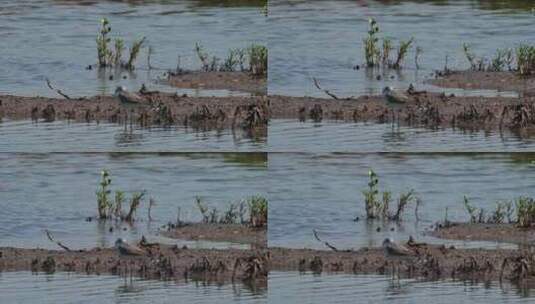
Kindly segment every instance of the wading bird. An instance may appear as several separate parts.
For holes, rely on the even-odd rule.
[[[403,92],[396,90],[389,86],[388,86],[383,89],[383,96],[384,96],[387,103],[388,108],[390,108],[392,112],[392,122],[393,124],[396,120],[396,116],[395,111],[399,112],[401,108],[402,107],[411,100],[410,99],[404,92]],[[398,118],[399,120],[399,116],[398,114]]]
[[[115,91],[115,96],[117,96],[120,102],[120,104],[125,110],[125,127],[128,116],[127,112],[130,111],[130,125],[132,125],[132,116],[134,109],[141,107],[145,105],[145,100],[138,95],[134,93],[128,92],[124,86],[118,86]]]
[[[137,256],[141,256],[145,254],[145,252],[137,246],[129,244],[123,239],[122,238],[118,238],[115,243],[115,247],[116,247],[121,257],[128,257],[127,261],[125,261],[124,268],[125,279],[125,283],[126,285],[126,281],[129,271],[128,262],[132,263],[131,262],[133,261],[130,261],[130,257]],[[130,280],[132,280],[132,273],[130,270]]]
[[[383,246],[384,254],[386,259],[392,261],[392,273],[394,279],[396,270],[397,267],[398,276],[399,280],[399,262],[407,260],[411,260],[415,257],[415,253],[404,246],[396,243],[390,238],[386,238],[383,242]]]
[[[408,96],[403,92],[396,90],[389,86],[388,86],[383,89],[383,94],[388,102],[394,104],[404,104],[408,102],[410,100]]]
[[[124,239],[120,238],[116,240],[115,245],[115,246],[120,254],[120,255],[127,256],[140,256],[145,254],[145,252],[137,246],[129,244],[124,240]]]

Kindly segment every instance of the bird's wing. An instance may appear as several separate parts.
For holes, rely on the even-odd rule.
[[[399,102],[403,103],[407,103],[409,100],[409,98],[403,93],[397,91],[393,91],[395,92],[392,92],[393,97]]]
[[[127,251],[132,255],[143,255],[146,253],[143,250],[138,247],[137,246],[128,244],[127,247]]]
[[[397,254],[402,255],[406,255],[408,256],[413,255],[413,252],[405,247],[405,246],[399,244],[393,243],[391,243],[391,249],[397,253]]]
[[[143,103],[144,101],[145,100],[138,95],[133,93],[127,92],[123,92],[123,94],[130,102],[135,103]]]

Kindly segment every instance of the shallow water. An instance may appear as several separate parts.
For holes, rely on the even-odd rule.
[[[266,289],[262,287],[251,287],[239,283],[223,285],[191,281],[186,283],[182,282],[146,280],[140,279],[135,279],[130,283],[117,276],[105,275],[86,275],[62,272],[53,274],[33,274],[29,272],[9,272],[0,274],[0,302],[5,303],[97,303],[177,303],[177,300],[184,303],[192,302],[197,303],[267,303]]]
[[[135,127],[131,132],[129,126],[126,132],[123,125],[110,123],[74,123],[66,121],[57,121],[50,123],[37,123],[27,120],[5,120],[0,125],[0,142],[5,143],[0,146],[0,152],[111,152],[146,151],[150,152],[163,151],[176,151],[180,152],[191,151],[207,151],[218,152],[239,151],[243,152],[250,151],[263,151],[267,149],[267,137],[252,137],[240,129],[227,129],[207,131],[200,131],[182,126],[142,128]]]
[[[468,221],[469,217],[463,206],[463,196],[466,195],[474,206],[484,208],[489,212],[494,209],[496,201],[510,200],[521,195],[534,197],[535,175],[535,154],[476,153],[442,154],[437,153],[379,154],[326,154],[270,153],[268,157],[270,213],[269,218],[268,245],[296,248],[308,248],[327,249],[313,237],[313,229],[317,230],[321,238],[340,248],[378,247],[386,236],[399,240],[407,240],[411,234],[417,240],[438,243],[448,242],[423,235],[438,221],[443,221],[448,207],[448,221]],[[371,168],[378,174],[380,191],[391,190],[393,201],[397,201],[400,193],[413,189],[422,202],[418,210],[418,220],[416,219],[414,202],[407,210],[401,225],[379,221],[366,221],[362,190],[367,190],[368,172]],[[497,247],[493,242],[467,242],[449,242],[459,247]],[[499,244],[501,248],[517,247],[511,245]],[[360,221],[353,221],[358,216]]]
[[[444,281],[424,282],[413,280],[402,280],[398,283],[393,283],[389,276],[371,275],[348,275],[344,274],[328,275],[314,275],[310,273],[284,272],[270,272],[269,277],[269,287],[268,296],[270,303],[382,303],[427,303],[431,302],[436,304],[467,303],[533,303],[533,294],[528,290],[520,290],[516,286],[504,285],[500,286],[498,282],[468,282],[448,280]]]
[[[449,69],[465,69],[469,67],[462,50],[462,42],[470,43],[474,52],[479,55],[491,57],[498,48],[510,48],[535,37],[532,28],[535,18],[531,10],[533,3],[529,1],[371,1],[367,0],[353,1],[301,1],[271,0],[269,4],[268,37],[270,53],[268,94],[327,97],[314,86],[312,77],[318,78],[322,86],[341,96],[354,96],[368,94],[379,94],[384,86],[408,87],[409,83],[415,83],[418,88],[433,89],[421,83],[435,70],[443,69],[447,55]],[[377,19],[382,35],[392,39],[396,48],[400,39],[415,38],[414,46],[407,56],[403,70],[399,73],[392,71],[383,72],[363,69],[353,70],[354,65],[362,65],[364,61],[363,40],[368,30],[368,21],[370,17]],[[419,61],[420,69],[416,69],[414,57],[416,46],[423,48]],[[478,92],[487,96],[493,92]],[[383,76],[380,81],[376,80],[377,75]]]
[[[254,42],[265,43],[265,20],[258,0],[247,5],[239,1],[227,1],[225,7],[214,1],[75,1],[23,0],[19,1],[3,1],[0,5],[0,37],[3,42],[0,47],[0,94],[8,94],[28,96],[58,96],[46,86],[45,78],[49,78],[52,84],[72,96],[87,96],[112,93],[115,87],[120,84],[136,91],[144,82],[150,89],[177,90],[156,83],[165,70],[174,69],[180,55],[181,68],[198,69],[200,64],[193,51],[196,42],[201,42],[211,54],[224,58],[230,48],[245,47]],[[115,74],[111,71],[85,70],[88,65],[97,63],[95,40],[103,16],[111,20],[112,38],[123,37],[128,48],[134,39],[147,37],[146,47],[140,52],[134,73]],[[148,71],[147,52],[149,45],[154,49],[150,63],[156,70]],[[225,95],[229,92],[207,92],[197,91],[197,95]],[[196,92],[189,90],[181,91],[191,94]],[[110,75],[114,75],[114,80],[109,80]]]
[[[259,194],[266,196],[265,180],[267,172],[266,155],[261,153],[257,154],[176,154],[172,153],[164,154],[93,153],[22,154],[0,153],[0,191],[2,195],[2,207],[0,213],[0,246],[55,248],[53,244],[48,241],[43,231],[48,228],[55,238],[72,248],[91,248],[96,246],[111,247],[116,238],[123,237],[129,240],[138,240],[143,234],[150,238],[156,238],[160,227],[170,221],[175,222],[179,206],[181,210],[181,221],[201,221],[201,216],[195,204],[195,196],[201,196],[210,207],[216,207],[221,211],[227,209],[230,202],[237,202],[252,195]],[[131,226],[112,222],[86,221],[87,217],[97,216],[96,192],[100,178],[100,172],[104,169],[109,170],[112,180],[111,191],[124,190],[128,200],[133,192],[146,190],[146,195],[137,213],[138,222]],[[226,247],[236,244],[203,242],[182,242],[191,247]],[[148,222],[148,200],[151,196],[157,203],[152,209],[153,222]]]
[[[296,120],[284,119],[271,120],[268,130],[269,151],[290,152],[380,152],[390,151],[397,152],[466,152],[470,151],[479,152],[504,152],[535,151],[535,139],[522,137],[507,131],[466,131],[449,128],[442,128],[435,130],[427,128],[396,126],[390,124],[362,123],[345,123],[326,121],[320,123],[308,122],[300,122]]]

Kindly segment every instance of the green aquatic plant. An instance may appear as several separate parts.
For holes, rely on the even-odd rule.
[[[99,184],[100,186],[96,193],[97,197],[97,206],[99,217],[100,219],[104,219],[108,217],[107,210],[109,210],[111,205],[110,199],[108,197],[112,191],[108,188],[111,184],[111,179],[108,170],[101,170],[101,180]]]
[[[115,42],[114,46],[115,50],[115,54],[113,55],[114,61],[115,66],[121,66],[122,64],[122,54],[124,50],[124,42],[122,39],[118,38],[114,40],[116,41]]]
[[[203,71],[208,72],[216,71],[220,68],[218,66],[219,58],[215,56],[210,57],[209,53],[208,53],[200,43],[196,43],[194,49],[196,53],[198,58],[201,62],[202,68]]]
[[[108,60],[112,55],[112,51],[109,49],[108,44],[111,40],[108,35],[111,31],[111,27],[106,17],[101,20],[101,27],[97,36],[96,40],[97,46],[97,50],[98,62],[100,67],[105,67],[109,64]]]
[[[203,222],[206,223],[210,222],[209,221],[208,207],[206,206],[201,197],[197,196],[195,199],[196,206],[197,206],[203,218]]]
[[[124,217],[122,213],[122,205],[125,199],[125,193],[122,191],[119,190],[115,192],[115,201],[114,199],[115,204],[113,210],[113,215],[117,218],[121,219]]]
[[[395,213],[391,211],[390,204],[392,200],[392,193],[389,191],[383,191],[382,194],[381,199],[379,199],[380,192],[378,187],[379,181],[377,174],[373,170],[369,170],[368,175],[369,177],[368,188],[362,191],[364,197],[366,216],[369,219],[380,219],[394,221],[402,221],[402,216],[408,205],[412,202],[420,203],[420,200],[415,196],[415,192],[412,189],[405,193],[401,193],[398,199]]]
[[[495,54],[491,61],[490,65],[488,69],[490,71],[498,72],[499,71],[503,71],[508,64],[508,57],[513,52],[511,52],[506,49],[498,49]]]
[[[236,224],[240,223],[243,224],[247,223],[256,228],[265,227],[267,224],[267,199],[260,196],[253,196],[244,201],[237,203],[230,203],[228,209],[221,214],[217,208],[209,208],[207,204],[199,197],[196,197],[195,202],[202,216],[202,222],[213,224],[217,223],[222,224]],[[245,221],[246,206],[248,209],[249,220]]]
[[[517,225],[520,227],[532,227],[535,223],[535,200],[530,197],[520,197],[515,201],[516,209]]]
[[[101,18],[101,27],[96,37],[98,63],[99,67],[110,67],[123,68],[131,70],[134,69],[134,64],[145,40],[145,37],[134,42],[131,47],[128,61],[125,63],[122,62],[122,54],[124,50],[124,40],[120,38],[115,38],[114,49],[112,50],[110,46],[111,40],[109,36],[111,32],[111,26],[109,20],[106,18]]]
[[[128,60],[125,67],[127,69],[132,70],[136,67],[134,67],[134,62],[135,62],[142,47],[144,43],[146,38],[144,37],[140,39],[135,41],[134,41],[130,49],[129,59]]]
[[[463,199],[463,203],[465,208],[469,214],[471,223],[484,223],[485,221],[485,210],[481,208],[481,209],[474,207],[466,196],[464,196]]]
[[[403,213],[405,209],[409,203],[415,200],[414,194],[414,190],[412,189],[405,193],[401,193],[400,195],[395,213],[391,215],[389,215],[389,219],[395,221],[400,221]]]
[[[248,48],[249,64],[249,70],[253,76],[259,77],[263,77],[267,75],[268,69],[268,50],[266,46],[257,44],[253,44]]]
[[[141,203],[141,201],[145,194],[144,190],[143,192],[136,192],[132,194],[132,197],[130,201],[130,207],[129,211],[124,219],[126,221],[130,222],[134,221],[136,212],[139,207]]]
[[[378,45],[379,39],[377,36],[380,30],[376,20],[374,18],[370,18],[369,23],[368,36],[364,40],[364,46],[366,66],[370,67],[374,67],[378,66],[379,62],[379,58],[381,57],[380,51]]]
[[[463,51],[465,55],[466,58],[470,64],[472,70],[474,70],[476,69],[476,65],[475,61],[476,55],[472,52],[471,48],[467,43],[463,43]]]
[[[256,195],[249,198],[247,202],[249,209],[249,223],[252,227],[259,228],[265,227],[267,225],[268,217],[268,201],[266,198],[259,195]]]
[[[414,42],[414,38],[410,38],[408,41],[401,40],[397,49],[397,53],[395,61],[391,61],[390,55],[393,49],[392,39],[388,38],[382,38],[382,47],[379,46],[379,39],[378,35],[380,31],[377,21],[373,18],[369,18],[369,26],[366,38],[364,38],[364,53],[366,65],[368,67],[381,67],[395,69],[402,69],[402,63],[407,55],[409,50]]]
[[[379,193],[378,186],[379,181],[377,175],[373,170],[369,170],[368,175],[369,176],[368,189],[362,192],[364,196],[365,202],[365,207],[367,218],[372,219],[378,218],[381,211],[384,213],[388,211],[383,208],[381,208],[381,204],[377,197]]]
[[[535,46],[525,44],[521,44],[516,50],[517,70],[518,74],[525,76],[529,76],[535,72]]]
[[[391,66],[390,56],[390,52],[391,52],[393,48],[391,39],[385,38],[383,40],[382,52],[381,57],[383,66]]]
[[[396,60],[393,65],[392,67],[395,69],[401,69],[402,67],[402,63],[406,56],[414,41],[414,38],[410,38],[409,40],[405,41],[401,40],[399,46],[397,50],[397,55]]]

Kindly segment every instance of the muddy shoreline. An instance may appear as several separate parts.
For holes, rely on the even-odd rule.
[[[221,241],[245,244],[250,244],[255,248],[267,248],[267,229],[257,228],[250,227],[246,225],[236,224],[215,224],[193,223],[188,223],[180,226],[168,226],[167,231],[162,231],[161,235],[167,237],[176,239],[193,240]]]
[[[191,249],[159,244],[142,244],[138,245],[148,253],[142,256],[120,256],[115,248],[97,248],[89,250],[67,251],[36,249],[25,249],[6,247],[0,248],[0,271],[30,271],[52,273],[56,271],[71,271],[89,274],[111,273],[117,275],[124,275],[126,267],[133,276],[154,279],[199,279],[224,283],[238,280],[259,282],[267,285],[268,271],[292,271],[320,273],[374,274],[391,275],[393,264],[397,265],[399,276],[406,278],[417,278],[429,280],[446,279],[463,279],[488,281],[495,280],[503,280],[520,283],[535,283],[535,257],[527,250],[493,249],[464,249],[419,243],[403,243],[415,254],[411,259],[395,261],[385,258],[382,248],[365,248],[355,251],[343,251],[279,248],[275,247],[263,250],[211,249]]]
[[[57,271],[69,271],[90,274],[96,274],[107,273],[124,276],[125,274],[150,279],[177,280],[183,280],[195,279],[225,283],[235,281],[252,281],[267,285],[267,263],[266,253],[262,251],[225,249],[226,250],[210,249],[191,249],[159,244],[148,244],[143,246],[139,245],[147,254],[142,256],[120,256],[115,248],[96,248],[88,250],[67,251],[36,249],[26,249],[7,247],[0,248],[0,272],[11,271],[27,271],[53,273]]]
[[[180,73],[168,73],[166,82],[173,87],[187,89],[222,90],[236,91],[250,93],[256,95],[267,95],[267,79],[265,78],[254,77],[246,72],[213,72],[191,71],[184,71]]]
[[[521,228],[517,227],[513,224],[497,224],[475,223],[451,223],[446,226],[442,225],[437,227],[436,229],[429,233],[430,235],[438,238],[471,241],[489,241],[511,243],[523,245],[535,245],[535,228]]]
[[[298,119],[302,121],[313,121],[332,120],[346,122],[362,122],[385,123],[431,128],[442,128],[449,127],[467,130],[497,130],[508,129],[520,133],[535,131],[535,98],[526,98],[522,99],[505,97],[469,97],[447,96],[443,94],[423,92],[410,95],[411,101],[405,105],[396,109],[389,108],[382,96],[363,96],[349,100],[321,98],[276,96],[269,96],[271,119]]]
[[[398,269],[400,277],[407,278],[419,278],[429,280],[445,279],[492,280],[506,280],[514,282],[535,282],[535,272],[533,268],[535,262],[533,256],[526,251],[498,249],[491,250],[483,249],[465,249],[447,248],[443,246],[431,245],[419,245],[415,247],[408,247],[418,253],[415,257],[409,260],[400,261]],[[329,251],[304,249],[270,248],[270,270],[310,272],[317,273],[335,273],[339,272],[351,274],[373,274],[392,275],[392,264],[398,262],[385,259],[382,248],[365,248],[355,251]]]
[[[479,90],[477,89],[504,91],[512,92],[513,91],[518,93],[522,96],[535,96],[535,77],[522,77],[513,72],[493,72],[473,71],[470,70],[466,71],[451,71],[438,73],[435,79],[430,79],[425,82],[443,88],[458,88],[472,90]]]
[[[143,107],[135,108],[132,118],[134,124],[144,127],[181,125],[203,130],[208,129],[239,128],[254,130],[256,134],[267,134],[267,122],[269,118],[268,103],[265,97],[193,97],[157,92],[139,93],[146,102]],[[80,122],[106,122],[123,124],[130,121],[130,112],[119,104],[118,99],[112,96],[97,96],[75,99],[69,99],[37,97],[22,97],[3,94],[0,98],[0,117],[16,120],[31,119],[35,121],[50,122],[57,120],[66,120]]]

